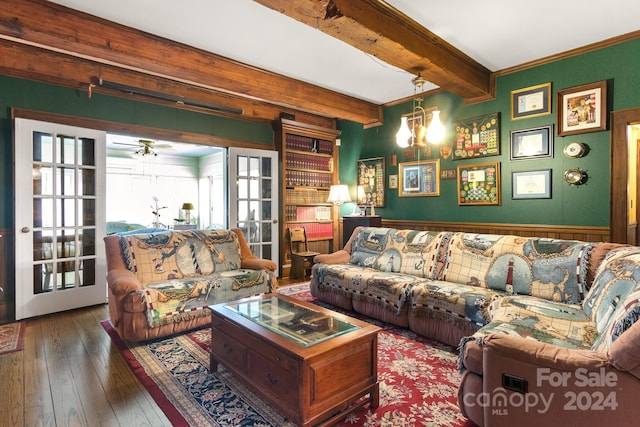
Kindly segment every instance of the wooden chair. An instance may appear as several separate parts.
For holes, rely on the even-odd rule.
[[[307,243],[306,231],[304,227],[297,228],[287,228],[287,236],[291,257],[291,268],[289,276],[291,278],[303,280],[307,279],[310,275],[311,269],[313,265],[313,258],[320,253],[318,252],[309,251]]]

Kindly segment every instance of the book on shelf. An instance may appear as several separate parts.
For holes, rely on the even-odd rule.
[[[293,223],[287,224],[287,228],[292,228],[301,227],[305,228],[306,235],[308,240],[325,239],[329,239],[333,238],[333,224],[330,222],[305,222],[301,223]]]

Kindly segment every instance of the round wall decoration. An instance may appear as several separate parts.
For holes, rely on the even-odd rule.
[[[588,177],[586,172],[581,169],[577,168],[573,168],[565,171],[564,175],[564,179],[568,184],[573,185],[580,185],[585,183]]]
[[[585,153],[586,149],[584,145],[584,144],[577,142],[573,142],[569,144],[564,148],[564,153],[567,157],[574,158],[578,158],[582,157]]]

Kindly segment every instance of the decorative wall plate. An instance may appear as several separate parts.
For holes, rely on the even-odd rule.
[[[568,184],[573,185],[580,185],[585,183],[587,179],[587,176],[586,172],[578,168],[573,168],[565,171],[564,175],[564,179]]]
[[[574,158],[578,158],[582,157],[585,153],[586,150],[584,144],[577,142],[573,142],[569,144],[564,148],[564,153],[567,157]]]

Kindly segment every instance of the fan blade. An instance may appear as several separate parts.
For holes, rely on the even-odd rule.
[[[134,144],[119,142],[115,142],[114,140],[113,144],[116,145],[122,145],[136,147],[140,147],[140,144]]]
[[[174,147],[172,145],[168,144],[155,144],[151,146],[154,149],[173,149]]]

